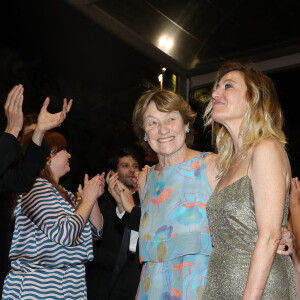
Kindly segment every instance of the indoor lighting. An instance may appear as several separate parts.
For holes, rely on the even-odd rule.
[[[162,36],[159,40],[159,47],[166,50],[170,50],[173,46],[173,40],[166,37],[167,36]]]

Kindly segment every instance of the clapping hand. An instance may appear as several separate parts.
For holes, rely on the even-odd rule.
[[[108,190],[112,197],[115,199],[119,212],[122,213],[124,210],[121,199],[120,193],[117,185],[118,177],[118,173],[111,170],[112,171],[109,171],[106,177],[106,182],[108,186]]]
[[[130,213],[134,206],[135,206],[134,201],[132,194],[132,193],[123,183],[118,180],[117,181],[117,188],[119,189],[119,193],[121,198],[122,205],[125,211],[129,213]]]
[[[40,131],[45,133],[45,132],[54,128],[60,126],[65,119],[67,114],[70,110],[72,105],[73,100],[71,99],[68,103],[66,97],[64,100],[62,111],[52,114],[47,111],[48,106],[50,102],[50,98],[48,96],[45,100],[38,117],[37,123],[37,127]]]
[[[100,175],[98,175],[94,176],[90,181],[87,174],[85,174],[84,181],[84,187],[80,184],[78,188],[78,191],[82,199],[82,202],[87,201],[91,201],[93,204],[104,192],[105,182],[104,177],[105,173],[104,172]]]
[[[45,132],[61,125],[61,124],[64,120],[65,119],[67,114],[70,110],[72,105],[73,100],[71,99],[67,104],[67,100],[65,97],[64,101],[62,111],[52,114],[47,111],[47,108],[50,102],[50,98],[48,97],[47,97],[42,107],[38,117],[37,124],[37,125],[34,131],[32,139],[37,145],[41,145],[42,140],[45,133]]]
[[[7,126],[5,130],[5,132],[12,134],[17,138],[22,128],[23,124],[23,114],[22,110],[23,98],[24,87],[20,84],[15,86],[14,86],[7,96],[7,99],[4,106],[5,113],[7,120]]]

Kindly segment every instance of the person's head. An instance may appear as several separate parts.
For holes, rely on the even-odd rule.
[[[44,138],[50,149],[50,154],[47,158],[47,160],[43,168],[40,173],[40,177],[53,181],[53,180],[57,183],[60,178],[70,171],[69,160],[71,156],[66,150],[67,146],[66,140],[63,135],[57,132],[53,131],[49,131],[45,134]]]
[[[23,125],[22,130],[20,134],[22,136],[27,134],[35,129],[37,123],[38,115],[39,114],[26,114],[28,115],[24,115]]]
[[[44,138],[50,150],[50,155],[46,159],[45,163],[43,167],[40,171],[39,176],[40,177],[49,181],[68,202],[76,209],[77,208],[67,193],[59,184],[59,179],[64,175],[70,171],[69,160],[71,156],[66,150],[67,146],[66,140],[63,135],[57,132],[53,131],[49,131],[45,133]],[[25,149],[27,148],[32,136],[33,132],[29,133],[24,136],[23,144]]]
[[[283,117],[282,112],[275,87],[271,79],[256,68],[237,62],[229,62],[221,66],[217,74],[216,81],[213,88],[212,98],[205,111],[206,125],[212,124],[216,138],[216,142],[219,154],[218,163],[220,170],[226,170],[229,161],[234,153],[232,140],[227,127],[238,125],[239,134],[242,138],[244,144],[243,155],[246,155],[251,147],[255,146],[261,140],[267,138],[275,139],[284,146],[286,142],[286,138],[282,130],[283,122]]]
[[[108,160],[108,165],[111,170],[118,173],[119,179],[124,185],[130,189],[135,189],[136,181],[136,173],[140,168],[141,164],[139,155],[134,149],[128,148],[121,148],[111,154]]]
[[[191,147],[194,140],[194,132],[192,127],[197,114],[192,111],[189,105],[183,98],[183,97],[169,90],[151,90],[144,93],[139,99],[135,106],[132,119],[133,121],[134,131],[138,139],[139,144],[150,154],[151,150],[159,154],[167,154],[176,152],[181,147],[184,145]]]

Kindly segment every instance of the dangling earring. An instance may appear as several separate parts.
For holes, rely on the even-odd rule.
[[[191,132],[190,131],[190,128],[188,126],[185,131],[187,133]]]
[[[144,137],[144,141],[147,142],[148,140],[147,136],[146,135],[145,133]]]

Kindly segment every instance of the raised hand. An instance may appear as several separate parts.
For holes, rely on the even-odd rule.
[[[5,113],[7,120],[7,126],[5,130],[5,132],[12,134],[17,138],[22,128],[23,124],[23,114],[22,110],[23,98],[24,87],[20,84],[15,86],[14,86],[7,96],[7,99],[4,106]]]
[[[132,193],[123,183],[118,180],[117,183],[117,188],[119,189],[119,193],[121,198],[122,205],[125,211],[129,213],[130,213],[133,207],[135,206],[134,201],[132,194]]]
[[[47,111],[47,108],[50,102],[50,98],[48,96],[45,100],[38,117],[37,123],[37,127],[40,131],[45,133],[45,132],[61,125],[61,124],[64,120],[65,119],[67,114],[70,110],[72,105],[73,100],[71,99],[68,103],[66,97],[64,100],[62,111],[58,112],[59,113],[52,114]]]
[[[109,171],[106,177],[106,182],[108,186],[108,190],[109,192],[115,200],[117,204],[117,205],[121,204],[121,200],[119,191],[117,186],[118,174],[118,173],[113,171]]]
[[[94,203],[104,192],[105,181],[104,178],[105,173],[104,172],[100,175],[97,175],[90,180],[87,174],[85,174],[84,181],[84,185],[83,189],[81,185],[79,185],[78,192],[79,192],[82,199],[82,202],[88,201]]]
[[[83,217],[84,226],[89,218],[96,227],[101,230],[103,223],[103,218],[98,205],[97,198],[101,196],[104,192],[105,181],[104,178],[105,173],[104,172],[100,175],[97,175],[90,180],[87,174],[85,175],[84,180],[84,187],[82,187],[80,183],[78,191],[82,199],[79,207],[75,213]]]
[[[61,125],[61,124],[64,120],[65,119],[67,114],[70,110],[72,105],[73,100],[71,99],[68,103],[66,97],[64,100],[62,111],[58,112],[59,113],[52,114],[47,111],[47,108],[50,102],[50,98],[48,97],[47,97],[42,107],[38,117],[37,124],[37,125],[33,134],[32,140],[38,145],[41,145],[42,139],[46,131],[50,130]]]

